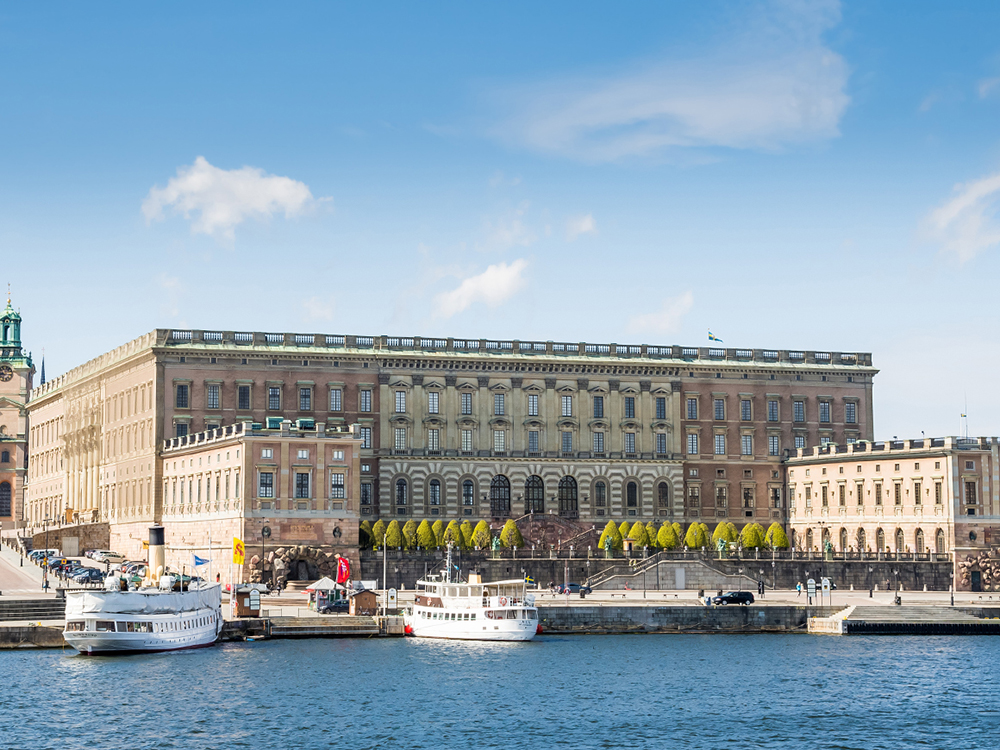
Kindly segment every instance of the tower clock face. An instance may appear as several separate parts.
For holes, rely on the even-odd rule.
[[[5,364],[6,365],[0,365],[0,381],[6,382],[11,380],[13,376],[13,371],[10,366]]]

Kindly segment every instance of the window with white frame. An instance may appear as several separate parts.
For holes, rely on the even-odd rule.
[[[505,394],[501,393],[496,393],[494,396],[494,416],[503,416],[505,413]]]
[[[831,442],[831,438],[828,436],[821,436],[820,439],[820,444],[821,446],[825,446],[829,444]]]
[[[343,391],[339,388],[331,388],[329,395],[329,410],[336,412],[342,411],[342,399]]]
[[[310,474],[307,472],[296,472],[295,477],[295,499],[307,499],[311,497],[310,490]]]
[[[714,420],[725,420],[725,399],[718,398],[713,400]]]
[[[857,424],[857,404],[852,402],[847,402],[845,405],[845,423],[850,424]]]
[[[365,449],[372,449],[372,428],[368,427],[360,427],[360,434],[362,442],[361,448]]]
[[[794,447],[797,449],[804,449],[806,446],[806,441],[805,436],[800,435],[796,435],[794,438]]]
[[[261,459],[273,459],[273,448],[263,448],[261,451]]]
[[[714,437],[714,455],[726,455],[726,440],[724,434],[716,434]]]
[[[311,387],[300,387],[299,392],[299,411],[312,411],[312,391]]]
[[[439,414],[439,393],[435,391],[428,392],[428,414]]]
[[[471,452],[473,449],[473,431],[468,429],[463,429],[461,432],[461,450],[464,452]]]
[[[572,452],[572,442],[573,433],[570,431],[562,431],[561,436],[562,441],[561,444],[563,453],[568,453]]]
[[[460,410],[462,415],[472,415],[472,394],[468,392],[464,392],[460,394]]]
[[[505,430],[493,430],[493,448],[494,452],[504,452],[506,449],[506,434]]]
[[[359,411],[364,412],[372,412],[372,391],[366,389],[359,392]]]
[[[741,455],[749,456],[753,454],[753,436],[745,434],[741,436]]]
[[[741,421],[752,421],[752,403],[750,399],[741,399],[740,403]]]
[[[627,419],[635,419],[635,397],[627,396],[624,399],[624,417]]]
[[[830,405],[830,401],[821,401],[819,404],[819,421],[822,423],[829,423],[831,420]]]
[[[275,411],[279,411],[281,408],[281,388],[278,386],[268,386],[268,410]]]
[[[533,430],[528,432],[528,449],[529,453],[535,453],[539,452],[539,431]]]
[[[768,454],[771,456],[778,456],[780,453],[780,436],[776,435],[768,435]]]
[[[769,400],[768,403],[767,422],[779,422],[779,404],[777,400]]]
[[[440,450],[439,435],[439,429],[428,429],[428,449],[431,451],[436,451]]]
[[[593,418],[604,418],[604,396],[593,396]]]
[[[333,450],[331,453],[332,461],[343,461],[345,455],[343,450]]]
[[[406,390],[397,390],[395,393],[395,413],[405,413],[406,409]]]
[[[561,398],[561,416],[566,417],[572,417],[572,397],[568,395],[563,395]]]
[[[694,397],[689,397],[687,400],[687,419],[693,420],[698,419],[698,400]]]
[[[395,436],[394,447],[395,450],[406,450],[406,441],[407,431],[405,427],[397,427],[394,431]]]
[[[210,384],[207,386],[206,401],[206,408],[209,409],[216,410],[220,408],[220,386],[217,384]]]
[[[623,435],[623,449],[626,454],[635,454],[635,432],[625,432]]]
[[[298,449],[297,454],[297,458],[300,460],[309,460],[309,449]]]
[[[605,453],[605,434],[602,432],[594,432],[592,437],[593,447],[593,452],[601,454]]]
[[[687,453],[690,455],[695,455],[699,454],[699,436],[695,433],[689,433],[687,436]]]
[[[667,435],[664,433],[656,433],[655,441],[656,445],[655,448],[657,454],[667,454]]]
[[[346,497],[345,474],[341,472],[333,472],[331,475],[330,498],[335,499],[343,499]]]
[[[273,472],[259,472],[258,493],[258,497],[263,498],[274,498],[274,476]],[[183,495],[183,481],[180,487]]]
[[[539,402],[537,394],[528,394],[528,416],[538,416]]]

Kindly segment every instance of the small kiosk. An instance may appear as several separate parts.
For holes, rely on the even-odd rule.
[[[328,577],[324,577],[304,589],[309,594],[309,608],[317,611],[339,599],[344,598],[345,587]]]
[[[349,609],[349,614],[357,616],[373,616],[378,614],[378,597],[375,591],[364,589],[350,592]]]

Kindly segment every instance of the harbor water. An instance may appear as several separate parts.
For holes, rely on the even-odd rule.
[[[722,748],[996,748],[1000,721],[1000,698],[994,688],[1000,661],[1000,637],[810,637],[799,635],[654,635],[642,636],[543,637],[522,645],[403,639],[266,641],[155,655],[83,657],[68,651],[0,652],[6,687],[0,721],[0,748],[59,750],[118,748],[377,748]]]

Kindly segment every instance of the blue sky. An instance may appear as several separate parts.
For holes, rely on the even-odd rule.
[[[876,437],[956,433],[967,400],[971,433],[998,432],[1000,400],[989,385],[1000,363],[996,348],[1000,181],[1000,5],[981,3],[789,3],[535,3],[231,4],[5,5],[0,12],[0,238],[28,346],[52,376],[155,327],[484,337],[705,345],[709,327],[730,346],[872,351],[876,365]]]

